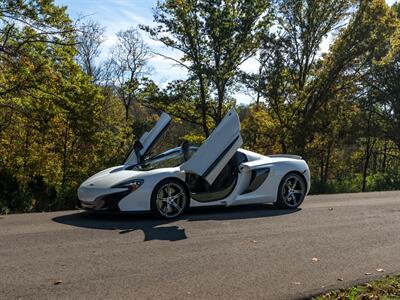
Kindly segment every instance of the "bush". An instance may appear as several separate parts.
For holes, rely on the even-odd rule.
[[[312,184],[311,190],[311,194],[318,194],[341,193],[350,193],[361,192],[362,188],[362,174],[358,173],[350,177],[342,179],[330,180],[326,183],[314,182]],[[370,192],[377,191],[400,190],[400,175],[398,174],[377,173],[372,175],[367,176],[366,185],[366,190]]]
[[[341,193],[352,193],[361,191],[362,181],[362,174],[356,174],[350,177],[338,180],[339,179],[333,180],[329,180],[325,183],[321,183],[317,181],[312,183],[311,190],[311,194],[318,194]]]
[[[2,169],[0,171],[0,214],[5,214],[21,212],[50,211],[64,209],[71,209],[75,207],[76,199],[76,190],[72,188],[67,189],[58,193],[54,187],[45,183],[44,179],[40,176],[36,176],[30,180],[25,184],[20,183],[14,175],[9,171]]]
[[[399,190],[400,188],[400,174],[394,174],[376,173],[378,174],[371,175],[367,177],[367,191],[376,191],[395,190]]]

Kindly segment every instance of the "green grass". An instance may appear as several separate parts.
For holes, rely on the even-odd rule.
[[[374,281],[361,285],[355,286],[351,288],[332,291],[322,295],[312,298],[316,300],[328,300],[332,299],[349,300],[373,300],[378,299],[382,300],[391,299],[400,299],[400,274],[395,276],[387,276],[381,279]]]

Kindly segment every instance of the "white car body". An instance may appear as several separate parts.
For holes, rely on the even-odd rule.
[[[304,179],[305,187],[303,198],[309,192],[311,184],[309,168],[306,162],[299,157],[288,155],[277,155],[265,156],[240,148],[243,142],[240,133],[240,123],[236,111],[232,109],[225,117],[204,143],[196,149],[188,160],[176,166],[159,168],[148,170],[142,170],[140,164],[146,165],[146,160],[142,163],[139,157],[144,157],[172,120],[166,113],[162,114],[155,127],[149,132],[143,135],[128,157],[124,164],[104,170],[94,175],[81,184],[78,190],[78,196],[81,207],[93,210],[109,210],[127,212],[137,212],[150,211],[153,191],[161,181],[172,178],[186,187],[190,195],[189,206],[193,207],[223,205],[228,206],[261,203],[273,203],[277,201],[280,184],[287,174],[295,173],[300,177]],[[236,173],[234,183],[230,183],[229,192],[221,192],[225,196],[221,199],[216,199],[218,191],[196,193],[192,191],[188,183],[188,174],[196,174],[197,177],[201,177],[204,185],[212,186],[228,162],[232,165],[237,163],[237,169],[231,167],[230,171]],[[161,161],[166,157],[180,158],[181,152],[180,148],[175,148],[147,161]],[[131,191],[123,184],[132,182],[139,185],[137,189]],[[225,181],[230,181],[228,175]],[[235,155],[235,161],[231,162]],[[210,199],[205,199],[210,195]],[[239,161],[236,157],[240,157]]]

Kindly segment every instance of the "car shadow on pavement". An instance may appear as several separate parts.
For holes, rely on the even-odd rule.
[[[193,208],[180,218],[170,220],[160,219],[156,219],[148,214],[118,213],[96,213],[80,211],[76,213],[55,217],[51,220],[55,222],[82,228],[106,230],[119,230],[119,234],[124,234],[138,230],[142,230],[144,234],[144,241],[158,240],[177,241],[187,239],[185,229],[173,223],[180,221],[196,222],[197,221],[217,221],[247,219],[274,217],[294,213],[302,209],[284,210],[278,209],[271,205],[262,204],[260,205],[252,205],[232,207]],[[172,224],[169,226],[165,225]]]

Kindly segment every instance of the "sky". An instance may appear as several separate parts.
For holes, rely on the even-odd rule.
[[[115,34],[120,31],[128,29],[132,27],[137,28],[139,24],[144,25],[153,25],[152,8],[156,6],[157,0],[54,0],[57,5],[67,6],[67,11],[72,19],[83,18],[92,19],[100,23],[106,29],[105,40],[102,46],[102,59],[106,59],[110,54],[110,49],[117,39]],[[186,78],[187,73],[184,68],[179,67],[170,60],[154,54],[150,59],[149,63],[152,70],[151,77],[158,85],[165,86],[169,81]],[[174,57],[179,58],[179,53],[168,49],[159,42],[152,40],[145,32],[140,31],[142,37],[154,53],[162,53]]]
[[[83,18],[81,17],[92,19],[101,24],[105,29],[105,40],[102,46],[102,54],[101,59],[106,59],[110,54],[110,49],[116,40],[116,33],[122,30],[128,29],[132,27],[137,28],[139,24],[146,25],[153,25],[152,8],[156,6],[157,0],[55,0],[56,5],[67,6],[67,11],[72,19]],[[152,71],[151,77],[155,82],[161,86],[165,86],[169,81],[186,78],[187,73],[183,68],[178,66],[170,60],[154,54],[149,61]],[[160,43],[149,38],[146,33],[141,32],[142,38],[155,53],[161,53],[178,59],[180,54],[165,47]],[[242,64],[241,69],[250,72],[256,72],[259,64],[254,59],[250,59]],[[248,103],[252,101],[251,97],[244,93],[237,93],[235,96],[239,103]],[[321,44],[321,51],[325,52],[329,50],[330,39],[328,38]],[[388,4],[392,5],[396,0],[385,0]]]

